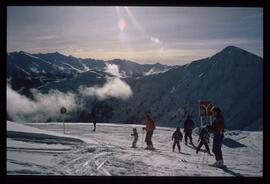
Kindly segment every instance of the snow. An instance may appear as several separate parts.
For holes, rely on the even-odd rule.
[[[234,131],[230,131],[226,132],[225,137],[246,146],[239,147],[230,145],[228,146],[224,143],[222,149],[224,156],[224,161],[228,169],[222,169],[211,167],[206,164],[214,163],[214,158],[202,152],[196,153],[194,149],[191,145],[186,146],[181,142],[181,154],[171,151],[172,142],[171,136],[175,129],[164,127],[157,127],[153,136],[153,143],[157,151],[150,151],[142,149],[142,125],[112,124],[98,122],[96,132],[92,131],[92,123],[66,123],[66,135],[63,134],[62,123],[18,123],[7,121],[7,174],[48,175],[83,175],[106,176],[241,176],[262,176],[262,132]],[[130,136],[132,128],[136,128],[139,134],[139,138],[136,149],[130,147],[134,137]],[[198,139],[197,135],[193,134],[194,141]],[[73,141],[69,145],[64,141]],[[17,132],[15,137],[12,133]],[[37,139],[43,140],[40,143]],[[55,136],[53,140],[50,136]],[[212,141],[209,146],[212,147]]]
[[[35,67],[30,67],[30,70],[35,73],[37,74],[40,73],[38,69]]]
[[[103,75],[98,72],[95,72],[97,71],[92,69],[88,71],[92,73],[93,73],[102,77],[104,77],[104,75]],[[100,69],[99,71],[101,71]]]
[[[37,57],[30,54],[26,52],[23,52],[23,54],[36,59],[41,59]]]
[[[170,91],[170,94],[174,93],[176,91],[174,86]]]
[[[51,63],[45,60],[38,57],[32,55],[28,53],[24,52],[23,54],[24,54],[35,59],[37,59],[46,63],[50,65],[51,65]]]
[[[28,75],[30,75],[30,73],[26,71],[22,68],[16,65],[14,66]]]
[[[83,73],[84,71],[78,69],[67,63],[65,63],[63,62],[64,65],[66,65],[80,73]]]
[[[85,72],[89,71],[91,69],[82,62],[84,61],[79,60],[79,61],[83,67]]]
[[[198,77],[200,78],[201,77],[205,74],[203,73],[201,73]]]
[[[76,136],[72,136],[72,139],[70,139],[71,137],[57,132],[53,132],[45,130],[43,130],[32,127],[27,126],[21,123],[17,123],[9,121],[7,121],[7,129],[8,133],[11,132],[16,132],[11,134],[16,137],[18,135],[19,137],[21,132],[22,135],[28,134],[29,136],[33,136],[33,134],[38,134],[39,138],[43,138],[45,139],[49,137],[49,136],[53,137],[54,136],[62,139],[63,140],[73,141],[90,143],[96,143],[96,142],[86,139],[80,138]],[[62,127],[62,123],[58,123],[61,129]],[[16,135],[14,135],[15,133]]]
[[[38,149],[44,149],[44,144],[40,144],[36,145],[37,144],[21,141],[16,141],[12,139],[8,139],[7,142],[7,148],[12,149],[21,149],[32,148],[33,150]],[[71,148],[68,146],[60,144],[56,144],[52,145],[46,144],[46,147],[45,148],[51,150],[68,150]]]
[[[155,68],[151,68],[148,72],[146,72],[143,74],[144,76],[155,75],[164,73],[170,70],[172,68],[161,70],[156,70]]]

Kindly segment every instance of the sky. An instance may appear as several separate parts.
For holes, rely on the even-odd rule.
[[[170,65],[182,65],[198,59],[209,57],[220,51],[227,46],[232,45],[242,48],[259,56],[263,57],[263,8],[219,7],[167,7],[103,6],[80,6],[14,6],[8,6],[7,11],[7,52],[20,51],[25,51],[31,53],[40,53],[59,52],[63,54],[81,58],[90,58],[108,60],[117,58],[130,60],[141,64],[148,63],[160,63]]]

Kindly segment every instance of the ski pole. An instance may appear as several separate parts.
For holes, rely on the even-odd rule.
[[[197,164],[197,168],[199,168],[200,159],[201,157],[201,153],[199,151],[199,154]]]
[[[142,138],[141,149],[143,146],[144,134],[144,129],[143,131]]]
[[[207,155],[207,165],[208,163],[208,153]]]
[[[203,165],[205,162],[205,152],[203,152]]]

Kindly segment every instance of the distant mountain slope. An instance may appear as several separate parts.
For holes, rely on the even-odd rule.
[[[49,61],[35,56],[25,52],[21,51],[22,52],[15,52],[7,54],[7,78],[10,79],[11,86],[16,90],[21,90],[27,92],[28,89],[37,87],[47,82],[56,81],[60,79],[71,77],[77,72],[69,67],[63,67],[57,64],[53,63]]]
[[[83,73],[90,71],[102,73],[106,72],[106,64],[113,64],[117,65],[121,74],[125,77],[142,77],[147,73],[151,74],[155,72],[161,72],[170,69],[171,67],[166,65],[156,64],[151,65],[151,64],[142,65],[126,60],[115,59],[110,61],[97,60],[93,59],[82,59],[71,56],[66,56],[57,52],[53,53],[40,54],[32,54],[22,51],[18,52],[7,53],[7,76],[10,80],[11,85],[13,89],[22,91],[27,93],[30,88],[41,87],[50,83],[58,82],[67,78],[72,78],[82,74],[82,76],[86,76]]]
[[[220,52],[209,58],[195,61],[190,64],[178,67],[162,74],[149,76],[138,79],[129,79],[129,83],[132,87],[134,94],[133,98],[118,108],[116,108],[116,115],[113,119],[118,119],[122,116],[124,122],[141,122],[144,118],[144,111],[151,110],[158,124],[174,126],[183,124],[184,117],[190,112],[198,125],[200,122],[198,114],[198,99],[209,99],[213,100],[215,104],[219,106],[223,109],[226,123],[226,128],[233,129],[251,129],[255,130],[262,129],[262,102],[263,98],[262,93],[263,81],[263,59],[239,48],[230,46]],[[127,115],[120,116],[122,111],[126,111]]]

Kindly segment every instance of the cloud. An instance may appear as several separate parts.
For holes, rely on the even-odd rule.
[[[75,95],[72,93],[63,93],[57,90],[52,90],[47,94],[43,94],[36,90],[32,90],[33,100],[30,99],[25,96],[18,93],[14,90],[7,84],[7,112],[10,117],[15,121],[22,121],[24,122],[31,121],[33,122],[46,121],[50,119],[56,118],[60,116],[59,109],[63,106],[68,109],[66,111],[71,111],[77,107],[75,99]]]
[[[31,99],[25,96],[20,94],[14,90],[7,83],[7,114],[11,117],[13,121],[24,122],[45,122],[49,120],[54,121],[61,119],[60,108],[65,107],[68,112],[65,117],[73,115],[69,113],[78,110],[78,108],[82,108],[84,104],[80,104],[81,100],[88,96],[94,96],[98,100],[102,101],[112,97],[124,100],[130,98],[133,94],[130,86],[119,78],[120,74],[117,65],[107,65],[107,69],[108,73],[114,74],[115,77],[107,77],[107,82],[101,87],[97,86],[89,87],[80,86],[78,89],[78,93],[83,95],[81,97],[75,93],[68,92],[64,93],[57,90],[51,90],[45,94],[41,93],[39,90],[33,89],[31,91],[33,98]]]
[[[111,97],[117,98],[125,100],[129,98],[133,95],[132,91],[129,85],[120,79],[118,78],[114,78],[112,79],[108,79],[108,81],[101,87],[96,86],[92,87],[84,87],[80,86],[79,90],[81,94],[88,96],[93,96],[97,97],[98,100],[105,100]]]
[[[101,87],[96,86],[92,87],[86,87],[80,86],[79,88],[79,92],[84,95],[89,96],[94,96],[99,100],[105,100],[112,97],[125,100],[129,98],[133,95],[133,93],[130,86],[119,78],[123,76],[119,73],[119,69],[117,65],[113,64],[106,64],[105,72],[106,72],[114,76],[115,77],[107,77],[107,80],[105,84]]]
[[[50,40],[58,37],[54,35],[48,35],[46,36],[40,36],[36,37],[36,39],[41,40]]]
[[[120,74],[118,66],[114,64],[106,64],[105,72],[106,72],[114,76],[118,77],[122,77],[122,75]]]
[[[150,39],[153,43],[157,44],[161,44],[162,43],[159,38],[153,37],[151,35]]]

